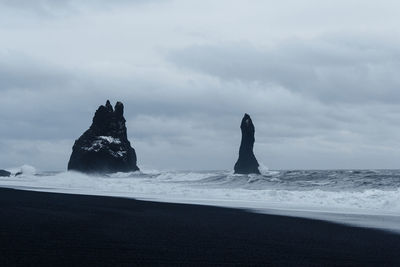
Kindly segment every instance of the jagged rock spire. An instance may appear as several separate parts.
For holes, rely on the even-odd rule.
[[[95,113],[91,127],[74,143],[73,150],[68,165],[68,170],[75,170],[85,172],[96,172],[100,173],[138,171],[136,154],[127,137],[126,121],[123,115],[124,107],[121,102],[117,102],[114,109],[108,99],[106,104],[99,107]]]
[[[242,135],[241,143],[239,151],[239,157],[234,167],[234,172],[238,174],[249,174],[251,173],[260,174],[259,168],[258,170],[259,165],[255,156],[253,152],[253,148],[255,140],[254,133],[255,135],[255,128],[251,119],[249,115],[246,113],[243,118],[240,126]]]

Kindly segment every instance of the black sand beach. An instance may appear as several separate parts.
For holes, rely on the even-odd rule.
[[[271,215],[255,214],[240,210],[214,207],[150,202],[119,198],[33,192],[8,189],[0,189],[0,266],[78,266],[188,265],[237,265],[308,266],[400,266],[400,235],[376,230],[352,227],[314,220]]]

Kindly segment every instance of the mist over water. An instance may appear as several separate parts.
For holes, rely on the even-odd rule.
[[[140,172],[124,173],[116,173],[108,175],[90,175],[74,172],[55,172],[35,171],[34,167],[24,166],[25,173],[19,176],[0,179],[0,186],[23,189],[54,192],[130,197],[140,199],[171,202],[203,204],[243,208],[264,212],[324,219],[340,222],[400,230],[400,198],[400,170],[285,170],[273,171],[262,168],[262,175],[237,175],[230,171],[172,171],[144,170]],[[11,170],[15,172],[18,168]]]

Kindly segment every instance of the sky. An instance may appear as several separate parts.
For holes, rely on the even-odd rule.
[[[114,104],[117,100],[124,103],[129,138],[137,154],[139,167],[143,169],[182,170],[231,170],[237,158],[241,135],[239,126],[244,113],[249,113],[256,128],[255,154],[260,164],[271,169],[349,169],[400,168],[400,30],[400,1],[346,0],[284,0],[280,1],[264,0],[239,1],[233,0],[131,0],[56,0],[0,0],[0,169],[29,164],[40,170],[65,170],[74,142],[90,125],[95,110],[108,99]]]

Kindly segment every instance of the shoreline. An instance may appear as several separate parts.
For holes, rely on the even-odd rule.
[[[374,213],[359,211],[351,211],[325,210],[305,208],[287,207],[282,207],[275,205],[266,206],[254,201],[231,200],[223,199],[179,198],[174,197],[172,198],[167,196],[157,197],[153,194],[135,194],[133,197],[125,192],[107,192],[109,193],[74,189],[68,190],[65,188],[62,189],[52,188],[25,186],[12,186],[0,185],[0,188],[27,191],[50,193],[55,193],[73,195],[78,195],[97,196],[123,198],[149,202],[178,204],[197,205],[236,209],[242,210],[247,212],[271,215],[275,215],[325,221],[355,227],[359,227],[375,229],[400,234],[400,215],[391,213]]]
[[[285,266],[290,265],[364,265],[399,265],[400,235],[385,231],[350,226],[317,220],[286,216],[253,213],[238,209],[198,205],[155,202],[113,197],[50,193],[0,188],[0,262],[0,266],[21,265],[93,265],[111,265],[126,266],[136,264],[234,265],[239,264],[251,265],[268,264]]]

